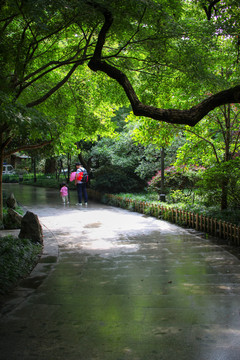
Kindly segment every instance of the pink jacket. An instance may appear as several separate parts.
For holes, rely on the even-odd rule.
[[[65,186],[63,186],[60,190],[61,196],[67,196],[68,194],[68,188]]]

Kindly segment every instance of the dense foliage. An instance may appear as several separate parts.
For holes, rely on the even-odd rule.
[[[93,180],[91,182],[91,188],[95,189],[103,193],[109,193],[130,192],[138,192],[143,190],[145,186],[145,182],[140,179],[137,175],[130,171],[126,167],[125,169],[114,165],[104,166],[95,171]]]
[[[189,168],[176,168],[175,166],[172,166],[165,168],[164,173],[165,186],[166,190],[169,189],[188,189],[193,190],[196,185],[197,181],[201,178],[201,174],[204,169],[196,166],[192,166]],[[160,170],[148,183],[150,189],[154,190],[159,192],[161,188],[161,178],[162,174]]]
[[[38,256],[41,252],[41,245],[33,244],[30,240],[14,238],[13,236],[8,236],[6,237],[0,238],[0,294],[4,294],[9,291],[12,287],[16,285],[19,280],[29,274],[33,267],[36,263],[38,259]]]
[[[223,163],[217,166],[213,166],[206,170],[202,179],[198,184],[198,192],[201,196],[206,206],[211,206],[214,204],[221,204],[222,196],[224,190],[226,192],[227,200],[229,205],[228,208],[232,210],[240,208],[240,161],[238,157],[236,160],[232,160]]]

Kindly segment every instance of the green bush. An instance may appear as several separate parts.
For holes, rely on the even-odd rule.
[[[222,197],[223,193],[223,188],[224,186],[227,194],[228,207],[234,209],[240,209],[240,159],[235,159],[218,165],[208,169],[204,173],[202,179],[198,183],[198,192],[202,198],[205,206],[211,206],[214,204],[221,204]]]
[[[188,194],[182,190],[171,190],[169,194],[169,201],[172,203],[177,203],[181,202],[188,203],[186,204],[192,203],[192,198],[191,194]]]
[[[8,174],[3,174],[2,177],[2,182],[5,183],[18,183],[19,179],[19,176],[15,174],[10,175]]]
[[[15,286],[19,280],[27,275],[33,268],[37,261],[42,248],[40,244],[35,244],[30,241],[31,240],[15,238],[12,236],[7,236],[0,239],[0,294],[4,294],[8,292],[11,288]]]
[[[164,184],[165,188],[176,189],[182,190],[185,189],[192,189],[201,176],[203,168],[194,166],[188,169],[182,168],[177,168],[174,166],[170,166],[164,170]],[[161,190],[161,171],[158,171],[156,175],[152,177],[152,178],[148,183],[150,190],[160,192]]]
[[[9,208],[5,207],[3,209],[3,221],[0,225],[1,228],[2,226],[2,229],[17,229],[19,228],[19,224],[13,221],[12,217],[10,217],[8,213],[8,209]],[[15,210],[17,212],[21,215],[25,214],[22,208],[18,206]]]
[[[91,181],[91,188],[100,192],[107,193],[115,194],[121,192],[135,192],[142,191],[146,183],[136,175],[130,172],[126,169],[121,168],[117,166],[110,165],[106,166],[100,168],[94,172],[94,177]]]

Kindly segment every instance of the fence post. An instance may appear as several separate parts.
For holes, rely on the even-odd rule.
[[[222,222],[220,219],[218,223],[219,225],[219,237],[222,238]]]
[[[226,234],[228,240],[229,238],[229,224],[230,223],[226,222]]]
[[[199,215],[197,212],[196,217],[196,229],[198,232],[199,228]]]
[[[201,213],[200,218],[200,230],[203,231],[203,216]]]
[[[223,239],[227,238],[226,237],[226,233],[225,228],[226,224],[224,220],[223,222]]]
[[[208,234],[209,232],[209,218],[207,215],[206,220],[206,228]]]
[[[232,242],[233,241],[232,236],[233,238],[233,230],[232,232],[233,228],[231,222],[229,225],[229,233],[230,241]]]
[[[234,224],[233,232],[234,244],[237,244],[237,235],[236,237],[237,234],[237,230],[236,232],[237,228],[236,230],[236,224]]]
[[[195,215],[196,214],[192,213],[192,228],[195,228]]]
[[[210,221],[210,233],[213,234],[213,219],[211,216]]]
[[[217,220],[215,217],[213,221],[214,221],[214,236],[218,235],[217,234]]]

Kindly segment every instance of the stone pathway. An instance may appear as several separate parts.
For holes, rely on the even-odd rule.
[[[61,202],[52,204],[28,205],[28,209],[37,213],[44,229],[45,245],[42,259],[29,278],[22,282],[2,308],[0,322],[0,360],[32,359],[55,360],[194,360],[240,360],[240,261],[222,248],[187,231],[169,223],[120,209],[92,203],[86,208],[73,205],[63,207]]]

